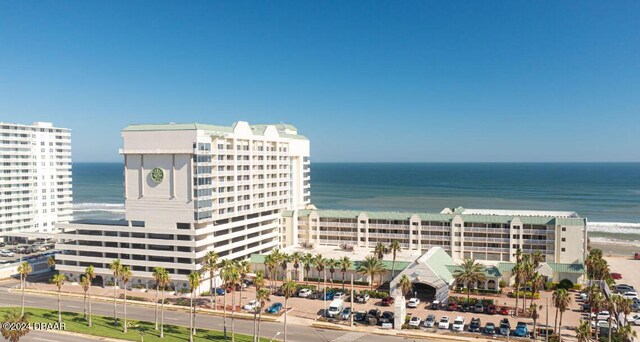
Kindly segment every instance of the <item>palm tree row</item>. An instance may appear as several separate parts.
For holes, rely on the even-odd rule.
[[[544,285],[545,278],[536,271],[544,259],[544,255],[539,250],[531,254],[523,254],[521,249],[516,249],[516,263],[512,270],[513,276],[514,274],[516,302],[514,315],[518,316],[518,305],[520,294],[520,284],[524,285],[529,284],[532,288],[529,308],[531,307],[535,296]],[[522,312],[525,312],[527,307],[526,300],[526,291],[523,291]]]

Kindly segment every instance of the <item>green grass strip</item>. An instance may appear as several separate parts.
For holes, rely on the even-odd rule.
[[[128,319],[129,328],[126,334],[123,332],[122,321],[122,317],[118,317],[120,325],[114,326],[112,317],[93,315],[93,327],[88,327],[88,322],[83,317],[83,313],[68,312],[62,311],[62,320],[65,324],[65,331],[97,336],[126,340],[139,341],[143,338],[145,342],[161,341],[166,342],[189,341],[189,327],[164,324],[164,338],[160,338],[160,331],[154,330],[154,322],[150,322],[133,320]],[[29,313],[29,323],[57,323],[58,314],[57,310],[53,310],[37,308],[25,308],[25,313]],[[219,331],[202,329],[197,329],[197,333],[194,337],[194,341],[225,341],[223,332]],[[239,342],[249,342],[253,340],[252,336],[235,333],[235,339]],[[0,318],[4,317],[5,313],[14,310],[20,311],[20,307],[2,307],[0,310]],[[231,341],[230,323],[229,319],[228,324],[227,333],[228,337],[227,341]],[[268,339],[263,337],[261,341],[268,341]],[[207,317],[198,317],[199,321]]]

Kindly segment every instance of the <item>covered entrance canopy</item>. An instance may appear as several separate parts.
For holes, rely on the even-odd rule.
[[[448,298],[450,286],[454,283],[454,278],[447,266],[455,264],[454,260],[440,247],[433,247],[426,253],[418,258],[395,277],[390,284],[391,293],[395,293],[398,284],[403,275],[407,275],[414,285],[414,289],[420,299],[429,301],[433,300],[446,301]]]

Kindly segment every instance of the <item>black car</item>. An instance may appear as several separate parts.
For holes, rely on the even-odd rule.
[[[458,306],[458,310],[462,312],[467,312],[471,311],[471,306],[469,304],[465,303]]]
[[[480,332],[481,330],[481,322],[480,318],[472,318],[472,319],[469,325],[469,331],[472,332]]]
[[[383,323],[393,323],[394,319],[394,313],[389,311],[385,311],[381,316],[378,322],[379,326],[380,325]]]
[[[366,315],[365,320],[370,321],[372,320],[370,319],[375,319],[377,324],[377,320],[381,317],[382,314],[380,310],[376,309],[370,309]]]
[[[583,312],[591,312],[591,305],[589,303],[585,303],[581,305],[581,308]]]
[[[367,312],[363,311],[358,311],[360,312],[356,312],[354,316],[354,321],[356,321],[360,322],[365,320],[367,316]]]

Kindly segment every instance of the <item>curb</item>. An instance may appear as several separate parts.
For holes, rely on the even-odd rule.
[[[86,338],[87,339],[91,339],[99,341],[114,342],[131,342],[128,340],[124,340],[111,338],[107,337],[97,336],[68,331],[52,330],[48,330],[48,332],[51,332],[57,334],[70,336]]]
[[[223,317],[225,312],[218,310],[213,310],[209,309],[197,308],[195,313]],[[25,293],[40,295],[58,296],[58,292],[41,290],[25,289]],[[172,311],[181,311],[189,313],[189,307],[180,306],[169,304],[165,304],[165,310]],[[128,299],[126,304],[155,308],[155,303],[138,301]],[[235,319],[253,320],[253,314],[235,311]],[[61,292],[61,296],[80,299],[84,299],[84,295],[75,293]],[[92,300],[96,300],[104,302],[113,302],[113,298],[92,295]],[[262,314],[262,321],[273,322],[277,322],[279,317],[274,317]],[[8,292],[21,292],[21,289],[9,289]],[[123,299],[118,298],[115,302],[124,303]],[[227,318],[231,317],[231,312],[227,310]]]

